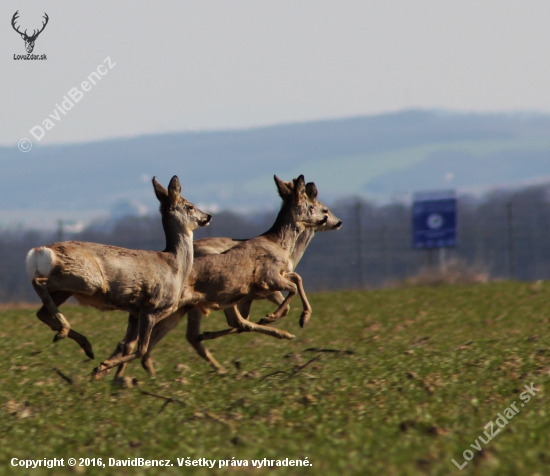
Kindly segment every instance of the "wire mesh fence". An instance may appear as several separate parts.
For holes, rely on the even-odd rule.
[[[342,228],[337,231],[317,233],[309,246],[297,268],[308,291],[375,288],[395,284],[418,274],[427,267],[437,268],[447,263],[460,262],[463,267],[482,270],[492,279],[543,280],[550,279],[550,215],[549,186],[495,193],[482,200],[459,196],[458,205],[458,246],[443,251],[413,249],[411,208],[410,204],[396,203],[380,206],[358,199],[344,200],[332,205],[330,210],[344,222]],[[26,253],[32,247],[64,239],[99,242],[137,249],[164,249],[164,237],[158,215],[143,217],[128,217],[117,222],[92,226],[77,234],[64,232],[62,228],[53,233],[23,230],[0,230],[0,302],[37,301],[24,265]],[[196,231],[195,238],[210,236],[228,236],[236,238],[251,238],[268,229],[275,217],[275,213],[251,217],[222,211],[215,215],[210,227]]]

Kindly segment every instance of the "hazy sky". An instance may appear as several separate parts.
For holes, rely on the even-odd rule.
[[[548,63],[550,44],[550,1],[509,0],[413,1],[278,0],[168,1],[97,1],[91,2],[4,0],[0,3],[1,86],[0,145],[14,145],[23,137],[31,137],[28,130],[54,113],[71,87],[78,87],[108,56],[114,65],[63,117],[44,136],[40,144],[90,140],[167,131],[247,127],[286,122],[370,114],[410,108],[441,108],[464,111],[532,110],[550,112],[550,67]],[[24,42],[9,24],[16,10],[20,10],[19,26],[30,31],[40,26],[43,13],[49,14],[49,23],[36,41],[34,54],[47,54],[47,61],[14,61],[14,55],[25,54]]]

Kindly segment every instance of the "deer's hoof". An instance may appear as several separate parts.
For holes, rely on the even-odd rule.
[[[300,318],[299,323],[300,327],[303,328],[305,324],[309,321],[310,314],[305,314],[303,313]]]
[[[142,366],[147,373],[150,378],[155,378],[156,376],[156,372],[154,367],[152,361],[142,361]]]
[[[129,377],[123,376],[115,376],[112,382],[111,381],[112,385],[118,386],[122,388],[133,388],[141,385],[141,382],[136,378]]]
[[[101,380],[107,375],[107,371],[101,372],[96,372],[97,368],[93,370],[92,375],[92,380],[97,381]]]
[[[96,375],[107,370],[106,368],[107,366],[106,362],[102,362],[98,367],[94,368],[92,374],[95,378],[95,374]]]
[[[87,357],[93,360],[95,359],[95,358],[91,343],[83,336],[83,342],[78,342],[80,346],[85,353]]]
[[[58,341],[67,337],[70,329],[63,329],[60,331],[54,336],[53,341],[54,343]]]

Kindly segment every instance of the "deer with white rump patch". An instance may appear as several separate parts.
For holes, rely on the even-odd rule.
[[[94,358],[92,347],[87,338],[72,329],[58,307],[72,295],[80,304],[94,307],[101,310],[123,310],[137,316],[140,342],[137,353],[123,357],[125,362],[141,357],[146,351],[154,324],[175,311],[193,265],[193,229],[210,224],[211,217],[180,196],[181,189],[178,177],[174,175],[167,190],[153,178],[153,186],[158,200],[166,239],[166,249],[160,252],[128,249],[107,245],[77,241],[61,242],[29,250],[26,262],[27,270],[32,279],[32,284],[43,304],[36,316],[57,333],[53,341],[68,337],[76,341],[90,358]]]
[[[183,293],[179,310],[155,325],[148,350],[141,363],[150,375],[154,375],[154,369],[150,356],[154,346],[171,330],[175,328],[186,312],[193,312],[199,319],[198,326],[189,324],[187,338],[199,354],[217,368],[221,368],[203,346],[199,337],[201,316],[213,310],[225,309],[229,325],[236,329],[263,333],[278,338],[292,339],[294,336],[285,331],[248,321],[239,312],[240,305],[249,306],[253,299],[270,298],[275,292],[280,299],[276,301],[280,308],[266,317],[270,322],[287,314],[290,301],[298,291],[302,300],[303,308],[301,319],[302,326],[309,318],[311,309],[303,289],[301,277],[293,272],[294,266],[291,256],[295,248],[296,242],[306,229],[325,226],[329,217],[329,211],[322,203],[317,201],[317,189],[313,183],[305,185],[303,175],[290,184],[274,177],[283,203],[274,225],[262,235],[239,243],[220,254],[212,254],[196,257],[188,285]],[[128,329],[124,340],[118,346],[112,358],[130,353],[138,338],[135,318],[130,316]],[[282,296],[281,291],[289,291],[286,299]],[[119,367],[117,376],[122,375],[123,367]]]

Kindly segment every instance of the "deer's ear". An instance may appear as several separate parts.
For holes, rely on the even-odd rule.
[[[274,179],[277,186],[278,192],[281,198],[284,199],[289,198],[287,197],[291,194],[291,190],[288,186],[287,183],[278,178],[275,174]]]
[[[294,201],[296,205],[300,204],[302,199],[305,192],[305,182],[304,177],[305,176],[301,175],[296,179],[294,179],[294,184],[293,193]]]
[[[179,198],[181,193],[181,186],[178,178],[175,174],[169,183],[168,192],[169,197],[172,204],[175,204]]]
[[[317,200],[318,192],[316,187],[314,183],[312,182],[306,184],[306,193],[311,200],[315,202]]]
[[[153,177],[152,181],[157,199],[161,202],[167,201],[168,197],[168,192],[156,179],[156,177]]]

